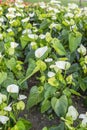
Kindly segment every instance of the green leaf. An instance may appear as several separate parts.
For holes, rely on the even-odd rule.
[[[26,75],[23,79],[19,80],[19,84],[21,85],[22,84],[33,75],[37,72],[39,71],[39,67],[35,65],[37,64],[36,63],[33,59],[29,59],[29,66],[27,70]]]
[[[30,92],[28,99],[27,106],[28,109],[34,106],[35,105],[36,105],[43,100],[43,88],[38,88],[37,86],[33,86],[30,91]]]
[[[82,35],[80,32],[75,32],[77,33],[70,33],[69,36],[69,48],[71,52],[74,52],[80,44],[81,43]]]
[[[55,126],[48,129],[50,130],[65,130],[65,127],[64,122],[60,122],[62,123],[60,124],[57,126]]]
[[[49,100],[45,100],[42,102],[41,109],[41,113],[43,113],[48,110],[51,106],[51,102]]]
[[[63,46],[57,38],[54,38],[52,41],[53,45],[52,46],[57,53],[61,56],[66,55],[66,52]]]
[[[22,35],[20,38],[22,49],[24,49],[28,43],[30,39],[29,38],[27,35]]]
[[[7,73],[5,72],[0,72],[0,84],[4,83],[2,82],[5,81],[7,77]]]
[[[26,130],[30,130],[32,126],[30,122],[27,120],[23,118],[18,119],[22,122],[23,122],[24,125]]]
[[[58,88],[54,87],[47,83],[46,82],[44,86],[45,90],[44,95],[45,99],[47,99],[53,96],[55,93],[57,89]]]
[[[64,95],[63,95],[58,99],[55,97],[52,98],[51,103],[53,109],[57,115],[57,116],[62,117],[64,117],[67,111],[68,105],[68,100],[66,96]]]
[[[8,69],[13,70],[14,69],[16,65],[16,61],[15,58],[11,58],[10,60],[6,60],[6,64],[7,68],[10,68]]]
[[[48,27],[50,23],[51,22],[47,19],[46,19],[43,21],[42,22],[40,25],[40,29],[43,30],[47,28],[48,28]]]
[[[10,117],[16,124],[16,118],[13,112],[10,112]]]

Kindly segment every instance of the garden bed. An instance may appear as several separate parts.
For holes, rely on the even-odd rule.
[[[68,4],[67,7],[63,6],[59,1],[52,0],[48,3],[40,2],[42,3],[28,4],[24,4],[22,1],[18,0],[14,2],[16,3],[2,4],[0,6],[0,129],[3,130],[52,130],[87,130],[87,115],[86,111],[87,107],[87,53],[87,7],[80,8],[75,4]]]

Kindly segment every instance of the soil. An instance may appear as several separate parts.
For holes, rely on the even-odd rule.
[[[31,109],[29,110],[31,111],[25,110],[21,115],[26,117],[24,118],[26,118],[32,123],[32,127],[31,130],[42,130],[42,128],[46,126],[49,127],[54,126],[58,126],[59,122],[60,124],[60,120],[56,115],[56,114],[52,112],[52,114],[50,113],[49,115],[48,113],[42,114],[40,112],[40,107],[38,106],[36,106]],[[73,105],[74,105],[79,113],[80,114],[84,113],[84,115],[87,110],[87,106],[86,108],[83,104],[83,99],[81,97],[73,96],[72,97]],[[28,85],[29,83],[29,88],[27,92],[25,92],[25,96],[26,95],[28,96],[29,94],[30,88],[35,85],[39,83],[39,81],[34,78],[37,76],[34,76],[30,79],[29,80]]]

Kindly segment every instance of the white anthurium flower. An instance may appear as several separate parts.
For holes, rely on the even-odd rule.
[[[34,17],[35,13],[33,12],[34,13],[29,13],[30,18],[31,17]]]
[[[24,8],[25,6],[25,5],[21,3],[15,2],[15,6],[19,8]]]
[[[12,32],[13,31],[10,27],[8,30],[7,28],[7,32]]]
[[[45,59],[45,62],[52,62],[54,60],[52,58],[49,58]]]
[[[30,29],[25,29],[27,30],[23,30],[22,34],[28,33],[29,34],[33,33],[32,32],[32,30]]]
[[[66,117],[72,117],[72,120],[76,120],[78,116],[78,113],[74,106],[69,106],[68,111],[66,115]]]
[[[81,119],[83,119],[81,125],[82,127],[86,127],[87,125],[87,111],[86,114],[80,114],[79,117]]]
[[[11,7],[7,9],[9,10],[7,11],[11,12],[11,13],[16,11],[16,8],[14,8]]]
[[[0,22],[4,23],[2,22],[4,22],[4,18],[2,16],[0,19]]]
[[[47,75],[49,76],[47,77],[51,77],[50,78],[55,76],[55,73],[51,71],[49,71]]]
[[[23,23],[26,22],[30,21],[29,20],[29,17],[26,18],[21,20]]]
[[[40,34],[39,37],[41,39],[45,39],[46,35],[42,34]]]
[[[86,47],[85,47],[81,44],[79,48],[77,50],[80,54],[85,55],[86,53]]]
[[[74,14],[68,12],[68,13],[63,16],[66,17],[73,18],[74,16]]]
[[[52,3],[56,4],[60,4],[61,2],[57,0],[51,0],[50,3],[51,3],[54,4]]]
[[[13,13],[8,13],[7,12],[6,17],[12,19],[16,17],[17,16]]]
[[[10,42],[11,48],[16,48],[19,44],[15,42],[11,42],[11,44]]]
[[[7,87],[7,92],[12,93],[19,93],[19,86],[15,85],[16,84],[12,84],[8,86]]]
[[[44,2],[40,2],[39,4],[42,9],[46,8],[46,4]]]
[[[48,47],[46,46],[39,48],[35,51],[35,55],[37,58],[41,58],[46,52],[48,49]]]
[[[6,101],[7,100],[7,96],[4,94],[0,93],[0,99],[1,97],[2,101]]]
[[[10,112],[12,109],[13,108],[9,105],[5,107],[4,106],[4,110]]]
[[[22,14],[18,12],[17,14],[16,12],[16,16],[20,17],[21,15],[22,17]]]
[[[27,96],[23,95],[19,95],[18,100],[23,100],[27,98]]]
[[[38,35],[34,34],[28,34],[28,37],[32,39],[37,39],[38,37]]]
[[[2,124],[6,124],[9,119],[7,116],[0,115],[0,121]]]
[[[66,61],[59,61],[55,62],[56,66],[60,69],[66,70],[70,68],[70,63]]]
[[[78,8],[78,5],[73,3],[69,3],[68,6],[69,9],[74,9]]]

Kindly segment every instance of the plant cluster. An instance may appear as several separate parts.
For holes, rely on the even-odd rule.
[[[19,110],[24,110],[25,106],[24,101],[18,101],[17,99],[19,95],[19,87],[24,90],[28,89],[28,85],[27,80],[32,77],[35,73],[37,74],[36,78],[39,82],[36,86],[32,86],[28,99],[27,106],[28,109],[40,103],[41,113],[49,111],[50,109],[54,111],[57,116],[61,118],[62,122],[58,127],[52,128],[43,128],[43,130],[54,129],[60,130],[64,129],[68,130],[86,130],[87,124],[87,114],[79,115],[72,101],[72,95],[78,96],[86,100],[86,95],[82,95],[82,93],[85,93],[87,89],[87,7],[80,8],[75,4],[70,4],[66,7],[62,6],[60,2],[56,0],[51,0],[50,4],[42,2],[37,4],[36,3],[32,5],[27,4],[25,5],[22,1],[18,0],[14,3],[6,4],[0,4],[0,91],[1,89],[0,98],[0,121],[2,125],[0,129],[13,130],[25,130],[31,127],[31,124],[27,121],[23,119],[18,120],[18,123],[15,119],[14,112],[17,111],[17,117]],[[78,124],[75,128],[74,123],[77,119],[78,116],[83,119],[82,122],[78,121]],[[11,125],[11,123],[15,124],[13,128]],[[24,99],[25,97],[23,94],[22,96]],[[15,93],[15,95],[10,93]]]

